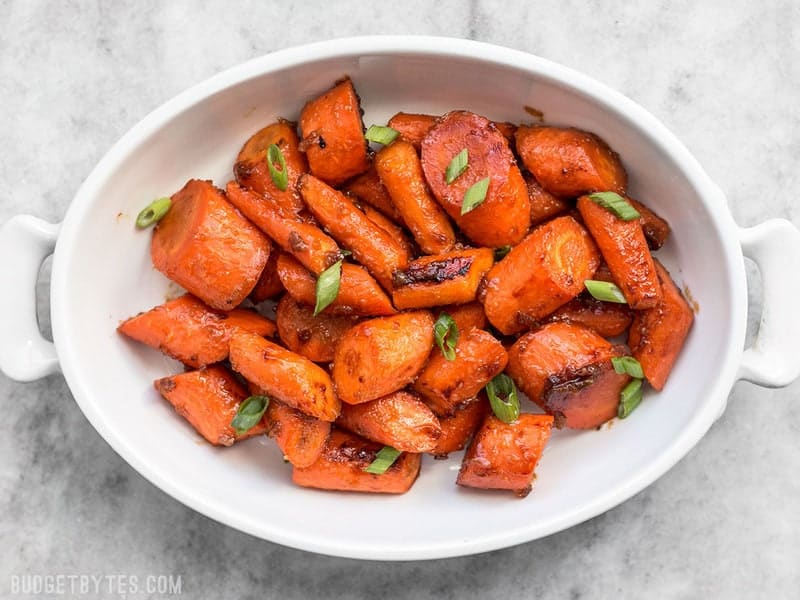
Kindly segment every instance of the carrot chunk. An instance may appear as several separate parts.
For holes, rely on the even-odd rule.
[[[458,485],[484,489],[500,489],[514,491],[518,496],[524,497],[531,491],[536,467],[551,433],[553,419],[550,415],[530,414],[521,414],[516,422],[508,424],[489,414],[474,437],[464,457],[457,481]]]
[[[320,457],[331,429],[331,423],[308,415],[280,401],[272,398],[264,417],[268,436],[273,438],[288,461],[296,467],[302,468],[310,466]]]
[[[394,285],[393,302],[398,309],[420,308],[471,302],[475,300],[480,282],[494,263],[493,251],[487,247],[477,249],[458,250],[442,254],[425,256],[410,262],[407,269],[395,272],[393,278]]]
[[[367,204],[364,204],[359,207],[366,217],[376,225],[387,233],[402,246],[406,254],[410,257],[417,253],[417,249],[411,241],[406,232],[402,227],[378,210]]]
[[[461,404],[451,416],[439,417],[442,434],[437,443],[436,447],[429,452],[437,458],[444,458],[449,454],[463,449],[484,420],[489,411],[489,403],[485,396],[481,396]]]
[[[241,404],[248,396],[247,392],[227,369],[216,365],[203,369],[179,374],[159,379],[154,382],[154,386],[163,397],[170,402],[178,413],[182,416],[209,442],[214,445],[231,446],[235,441],[266,433],[266,427],[263,420],[239,437],[230,425]]]
[[[666,220],[665,220],[652,210],[640,202],[632,198],[628,197],[629,201],[632,205],[641,215],[640,223],[649,247],[652,250],[657,250],[663,246],[670,233],[670,227]]]
[[[600,264],[600,256],[594,243],[586,230],[572,216],[562,216],[549,221],[533,230],[527,237],[489,271],[486,276],[484,306],[488,320],[504,334],[517,333],[534,324],[579,294],[584,288],[584,280],[590,278]]]
[[[386,189],[379,177],[373,163],[368,170],[347,182],[341,189],[349,196],[354,196],[360,201],[373,207],[387,217],[398,223],[402,223],[402,219]]]
[[[530,173],[523,173],[530,203],[531,217],[531,225],[536,226],[552,218],[568,211],[572,208],[572,204],[568,201],[558,197],[544,190]]]
[[[341,413],[336,422],[338,426],[343,427],[368,439],[405,452],[428,452],[435,448],[441,435],[441,428],[438,420],[429,407],[415,395],[404,391],[397,391],[371,401],[356,405],[343,404]]]
[[[329,436],[322,453],[316,462],[305,468],[293,467],[292,481],[300,486],[328,490],[400,494],[407,492],[418,477],[421,463],[421,454],[405,453],[400,455],[384,474],[370,474],[364,470],[374,461],[382,445],[365,439],[355,434],[334,428]]]
[[[281,341],[291,350],[315,362],[331,362],[334,357],[334,348],[343,334],[357,323],[359,319],[353,316],[329,314],[324,312],[314,317],[314,308],[307,304],[300,303],[287,294],[278,303],[276,313],[276,322]]]
[[[234,330],[238,328],[264,336],[273,336],[276,329],[275,323],[252,310],[240,309],[224,312],[211,309],[193,296],[187,294],[126,320],[119,325],[118,331],[131,338],[161,351],[165,354],[193,368],[198,368],[225,360],[228,356],[228,342]]]
[[[239,305],[255,286],[268,258],[271,246],[269,240],[234,208],[210,181],[190,180],[182,189],[173,195],[171,208],[156,226],[152,237],[151,252],[153,264],[159,271],[213,308],[229,310]]]
[[[232,335],[230,342],[230,360],[232,368],[268,394],[309,415],[325,421],[334,421],[340,412],[341,405],[333,390],[333,384],[327,372],[306,358],[273,343],[257,335],[238,330]]]
[[[662,390],[691,328],[694,318],[693,311],[664,267],[657,260],[655,264],[663,293],[662,298],[658,305],[651,309],[635,312],[628,339],[633,356],[641,363],[646,380],[657,390]]]
[[[487,321],[483,306],[478,302],[472,302],[467,304],[443,306],[438,309],[438,314],[445,313],[449,314],[455,322],[459,332],[464,333],[473,328],[485,329],[487,325]]]
[[[548,321],[564,321],[582,325],[593,330],[603,337],[615,337],[624,333],[630,325],[632,320],[632,313],[628,305],[600,301],[595,299],[587,293],[582,293],[576,298],[559,308],[548,317]]]
[[[345,78],[324,94],[308,102],[302,110],[300,118],[300,127],[302,134],[301,150],[305,151],[311,171],[315,176],[331,185],[337,185],[363,172],[369,167],[368,150],[361,114],[360,101],[349,78]]]
[[[276,249],[271,252],[268,260],[261,274],[257,283],[249,297],[252,302],[259,303],[265,300],[274,298],[284,291],[284,289],[277,272],[277,263],[280,252]]]

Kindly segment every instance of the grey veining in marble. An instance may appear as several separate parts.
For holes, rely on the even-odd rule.
[[[575,68],[613,86],[645,106],[675,132],[727,194],[737,222],[749,226],[776,215],[800,223],[800,4],[796,0],[637,2],[561,0],[536,1],[274,2],[48,2],[41,0],[0,0],[0,223],[22,211],[57,222],[81,182],[114,141],[148,112],[180,91],[229,66],[276,49],[327,38],[373,33],[422,33],[474,38],[532,52]],[[181,574],[184,598],[442,598],[799,598],[800,582],[800,383],[778,391],[737,383],[724,415],[686,458],[649,488],[610,512],[545,539],[480,556],[429,562],[396,563],[360,562],[308,554],[252,538],[203,517],[162,493],[123,462],[87,423],[59,375],[28,385],[0,379],[0,597],[9,596],[12,576],[29,573],[128,574]],[[40,288],[42,325],[47,330],[47,267]],[[754,322],[760,306],[757,281],[751,294]]]

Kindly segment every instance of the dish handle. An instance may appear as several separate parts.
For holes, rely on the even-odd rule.
[[[740,242],[744,256],[754,261],[760,270],[763,287],[763,305],[759,329],[754,343],[744,351],[737,377],[765,387],[780,387],[787,386],[800,376],[800,283],[800,231],[789,221],[782,219],[771,219],[751,228],[740,228]]]
[[[39,329],[36,310],[36,284],[41,265],[45,258],[53,253],[58,235],[60,224],[52,224],[29,215],[18,215],[5,223],[0,229],[0,261],[3,265],[0,275],[0,332],[0,368],[9,378],[23,382],[32,381],[60,371],[59,363],[54,344],[44,338]]]

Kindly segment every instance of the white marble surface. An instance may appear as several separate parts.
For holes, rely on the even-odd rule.
[[[276,49],[327,38],[373,33],[421,33],[473,38],[532,52],[578,69],[622,91],[649,109],[679,136],[728,195],[734,216],[744,226],[778,215],[800,225],[800,6],[795,0],[644,3],[559,0],[532,2],[407,0],[403,2],[200,2],[60,2],[0,0],[0,223],[21,211],[58,221],[81,182],[112,143],[145,114],[181,90],[229,66]],[[86,422],[60,376],[29,384],[17,384],[0,375],[0,597],[11,594],[12,576],[27,574],[181,574],[184,597],[197,598],[473,598],[799,598],[800,582],[800,383],[778,391],[736,384],[727,411],[692,452],[655,484],[610,512],[546,539],[479,556],[430,562],[395,563],[360,562],[308,554],[255,539],[207,519],[166,496],[123,462]],[[42,324],[47,330],[47,266],[40,287]],[[759,313],[758,282],[753,280],[753,315]]]

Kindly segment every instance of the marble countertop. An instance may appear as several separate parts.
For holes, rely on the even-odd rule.
[[[80,3],[0,0],[0,107],[0,223],[21,212],[58,222],[79,185],[110,146],[145,114],[177,93],[227,67],[277,49],[322,39],[374,33],[419,33],[471,38],[525,50],[576,68],[623,92],[655,114],[681,139],[727,194],[735,219],[750,226],[773,216],[800,223],[800,4],[793,0],[645,3],[554,0],[531,2],[407,0],[401,3],[365,2],[206,2]],[[9,597],[15,577],[30,574],[180,574],[184,598],[455,598],[797,598],[800,586],[800,383],[778,391],[740,383],[733,388],[725,414],[684,459],[654,484],[617,508],[561,533],[512,548],[467,558],[405,563],[362,562],[315,555],[265,542],[223,526],[183,506],[142,478],[106,444],[83,417],[60,375],[26,385],[0,378],[0,596]],[[39,286],[41,323],[48,330],[48,263]],[[751,322],[760,314],[759,281],[751,267]]]

